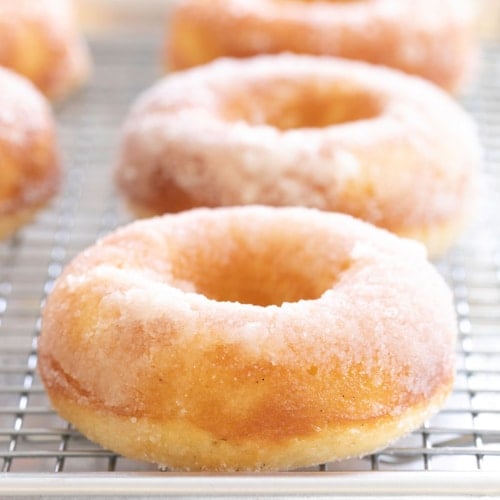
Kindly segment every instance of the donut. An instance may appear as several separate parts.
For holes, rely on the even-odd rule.
[[[50,99],[62,99],[87,79],[89,71],[90,63],[88,51],[79,33],[71,0],[14,0],[16,1],[0,1],[0,65],[11,69],[29,79]]]
[[[8,70],[0,68],[0,240],[14,232],[18,227],[32,219],[37,211],[46,204],[57,191],[60,183],[61,169],[55,135],[55,126],[51,110],[46,100],[32,84],[24,78]]]
[[[210,207],[255,204],[278,206],[296,205],[347,213],[404,236],[415,238],[425,243],[431,255],[443,253],[459,234],[474,204],[475,181],[480,155],[475,125],[458,104],[437,87],[418,78],[365,63],[325,57],[284,54],[243,59],[219,60],[200,67],[168,75],[141,96],[133,106],[124,124],[114,174],[119,190],[130,207],[139,216],[174,212],[200,206]]]
[[[347,1],[257,0],[246,2],[238,0],[182,0],[175,2],[170,13],[164,51],[165,65],[172,70],[183,69],[208,62],[221,56],[246,57],[264,53],[290,52],[317,55],[327,55],[365,61],[391,67],[426,78],[450,91],[458,91],[470,72],[475,58],[475,50],[472,8],[462,0],[369,0]]]
[[[373,452],[420,425],[443,404],[453,384],[456,325],[450,292],[426,257],[422,246],[345,215],[298,207],[249,206],[187,211],[136,222],[111,234],[76,257],[56,282],[44,308],[38,358],[41,377],[55,410],[92,440],[125,456],[165,465],[176,470],[285,470]]]

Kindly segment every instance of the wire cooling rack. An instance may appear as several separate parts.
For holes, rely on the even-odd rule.
[[[483,48],[480,76],[462,101],[477,119],[485,151],[482,204],[477,219],[466,236],[437,266],[453,290],[459,325],[457,379],[453,393],[445,408],[419,430],[375,455],[286,474],[230,475],[181,475],[123,458],[88,441],[52,411],[36,370],[40,312],[45,296],[69,259],[96,239],[127,220],[114,193],[110,172],[119,127],[131,102],[140,90],[150,85],[161,74],[156,66],[159,44],[155,38],[122,37],[93,39],[92,46],[96,66],[92,84],[57,109],[61,141],[67,172],[62,193],[37,221],[0,246],[0,468],[0,498],[10,495],[118,495],[195,497],[207,494],[214,496],[264,496],[295,494],[316,496],[363,497],[404,494],[461,495],[500,495],[500,481],[495,477],[500,467],[500,44],[491,43]]]

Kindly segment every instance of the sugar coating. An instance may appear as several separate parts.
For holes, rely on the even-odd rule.
[[[0,134],[3,140],[10,142],[13,144],[23,146],[26,142],[31,134],[35,134],[47,127],[51,122],[51,113],[47,103],[28,81],[17,76],[12,72],[4,69],[0,69],[0,96],[3,102],[0,111]]]
[[[261,56],[243,61],[222,60],[203,67],[168,76],[143,94],[132,108],[124,126],[115,172],[117,183],[129,202],[147,213],[162,213],[200,206],[228,206],[246,204],[297,205],[347,213],[396,232],[405,233],[411,229],[442,224],[466,217],[475,196],[475,179],[480,157],[480,150],[474,124],[458,104],[434,86],[390,70],[357,62],[287,54],[278,56]],[[331,112],[361,113],[360,118],[338,123],[283,129],[266,121],[266,116],[278,121],[289,115],[292,121],[322,96],[331,96],[324,102]],[[321,110],[317,115],[305,119],[321,120]]]
[[[55,139],[55,125],[51,110],[46,100],[30,82],[7,69],[0,69],[0,224],[0,228],[11,225],[7,219],[16,216],[20,211],[34,209],[49,199],[57,189],[61,174],[59,156]],[[0,229],[0,237],[5,236]]]
[[[137,222],[108,236],[76,258],[57,281],[44,312],[39,354],[41,373],[49,392],[54,391],[76,399],[80,404],[131,417],[181,419],[231,440],[263,434],[280,440],[340,422],[361,421],[400,414],[435,397],[453,379],[456,327],[450,292],[436,271],[426,260],[424,247],[344,215],[323,213],[312,209],[255,207],[203,209]],[[271,286],[277,303],[263,304],[209,297],[205,292],[217,293],[232,281],[251,294],[253,282],[262,294]],[[309,282],[318,282],[329,277],[315,296],[280,302],[280,282],[305,290]],[[275,259],[277,241],[290,252]],[[262,414],[270,413],[260,428],[252,418]],[[245,270],[258,263],[252,282]],[[306,420],[297,422],[297,411]],[[299,269],[306,270],[304,282]]]

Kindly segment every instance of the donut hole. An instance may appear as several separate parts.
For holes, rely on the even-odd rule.
[[[340,84],[329,85],[319,82],[315,84],[284,81],[277,81],[262,85],[258,84],[245,89],[245,93],[237,96],[230,96],[222,113],[227,121],[235,121],[242,120],[252,125],[268,125],[284,131],[293,129],[314,128],[322,128],[362,120],[374,119],[382,113],[381,99],[363,89]]]
[[[276,230],[275,234],[267,233],[264,238],[252,239],[250,236],[237,231],[233,236],[221,235],[221,239],[216,238],[210,233],[219,233],[213,230],[205,233],[203,238],[186,248],[179,248],[172,260],[172,273],[176,283],[179,287],[196,292],[216,301],[226,301],[263,306],[278,305],[288,302],[317,299],[335,283],[341,273],[350,266],[348,260],[317,250],[322,242],[309,241],[302,235],[294,235],[291,231]]]

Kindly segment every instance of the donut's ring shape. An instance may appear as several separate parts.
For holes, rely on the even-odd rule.
[[[182,0],[174,3],[169,19],[165,53],[166,65],[172,69],[182,69],[205,63],[218,57],[247,57],[264,53],[292,52],[319,55],[327,55],[365,61],[395,68],[424,77],[449,90],[457,90],[467,77],[474,60],[475,48],[473,29],[473,13],[464,0],[399,0],[327,1],[255,0],[244,2],[237,0]]]
[[[456,327],[450,291],[426,258],[422,247],[347,216],[299,208],[239,207],[219,209],[200,209],[137,222],[110,235],[79,255],[58,279],[44,309],[38,361],[41,375],[55,410],[93,440],[124,455],[187,470],[231,470],[286,469],[372,452],[418,426],[443,403],[453,384]]]
[[[17,0],[0,2],[0,65],[11,69],[29,79],[50,99],[59,99],[66,96],[87,79],[90,66],[90,59],[87,48],[79,32],[71,2],[67,0]]]
[[[38,210],[46,204],[57,191],[60,183],[61,170],[55,134],[55,126],[52,113],[46,99],[26,80],[8,70],[0,68],[0,240],[14,232],[18,227],[32,219]]]
[[[141,215],[160,214],[201,206],[227,206],[247,204],[261,204],[277,206],[300,205],[347,213],[405,236],[410,236],[425,242],[431,254],[442,253],[456,237],[469,215],[475,196],[475,176],[480,156],[476,130],[471,120],[450,97],[432,85],[401,73],[362,63],[335,59],[292,55],[280,55],[241,60],[224,60],[166,77],[141,97],[133,108],[125,124],[116,173],[118,185],[133,208]]]

